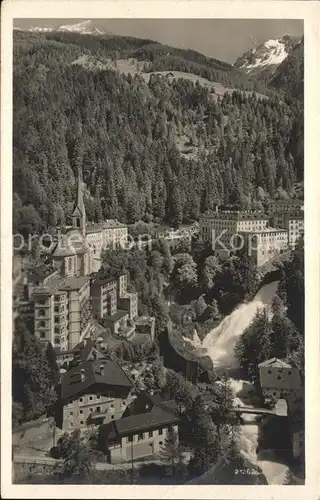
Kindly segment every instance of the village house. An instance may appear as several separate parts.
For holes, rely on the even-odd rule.
[[[129,376],[119,365],[112,361],[107,359],[100,359],[81,362],[61,375],[61,382],[57,389],[59,396],[56,413],[56,425],[63,431],[70,431],[76,428],[80,428],[80,430],[86,430],[89,425],[95,425],[108,422],[121,417],[127,405],[127,400],[133,385]]]
[[[165,442],[166,437],[170,427],[178,434],[179,417],[177,404],[173,401],[162,401],[159,396],[140,395],[129,405],[122,418],[100,426],[99,431],[99,441],[101,449],[107,454],[108,460],[112,464],[150,457],[157,455],[160,451]]]
[[[294,393],[299,397],[302,391],[302,383],[299,371],[297,368],[293,367],[288,363],[280,359],[272,358],[259,364],[260,386],[261,384],[262,393],[265,398],[272,397],[279,399],[286,399],[287,395]]]

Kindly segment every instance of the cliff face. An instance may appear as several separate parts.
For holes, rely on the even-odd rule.
[[[250,50],[237,59],[234,65],[234,67],[252,77],[264,80],[269,81],[272,76],[280,65],[285,61],[297,45],[301,43],[301,37],[293,37],[289,35],[285,35],[284,37],[277,39],[270,39],[257,47]]]

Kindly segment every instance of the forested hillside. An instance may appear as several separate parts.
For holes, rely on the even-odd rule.
[[[117,37],[97,37],[64,33],[41,34],[16,32],[14,36],[14,67],[13,84],[14,100],[13,139],[14,197],[14,230],[30,231],[68,221],[74,197],[76,168],[81,164],[87,189],[85,201],[89,220],[98,220],[104,217],[115,217],[131,223],[141,219],[150,220],[157,218],[178,225],[184,220],[196,219],[200,213],[217,203],[232,203],[244,207],[262,206],[268,196],[290,191],[296,182],[303,180],[303,106],[300,100],[284,99],[281,95],[262,100],[239,91],[216,100],[206,88],[186,80],[153,79],[148,83],[138,74],[133,77],[110,70],[92,71],[72,63],[84,54],[100,57],[134,57],[149,62],[149,69],[174,69],[201,73],[203,68],[213,72],[211,77],[235,86],[236,80],[230,66],[192,51],[173,49],[171,56],[163,57],[168,48],[150,41]]]

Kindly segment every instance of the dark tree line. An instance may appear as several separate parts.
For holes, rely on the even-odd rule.
[[[13,154],[14,176],[14,231],[35,232],[46,226],[68,222],[75,193],[75,177],[78,166],[82,166],[86,187],[85,202],[89,220],[116,217],[131,224],[140,220],[166,220],[177,226],[184,220],[196,219],[200,213],[218,203],[232,203],[244,207],[259,207],[280,188],[290,192],[295,182],[303,180],[302,104],[298,101],[288,102],[279,95],[263,99],[239,91],[214,101],[207,88],[183,79],[175,80],[171,83],[164,79],[154,79],[147,84],[141,75],[121,75],[111,70],[91,71],[73,63],[81,54],[94,52],[96,44],[105,43],[96,37],[71,38],[66,34],[47,36],[19,33],[14,39],[14,147]],[[188,143],[197,153],[190,156],[181,154],[181,143]],[[110,49],[100,49],[108,57]],[[194,56],[191,64],[201,64]]]

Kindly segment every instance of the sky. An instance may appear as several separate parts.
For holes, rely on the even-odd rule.
[[[264,42],[269,39],[281,37],[286,34],[297,35],[303,35],[303,20],[291,19],[176,19],[97,19],[92,21],[111,34],[131,36],[150,39],[176,47],[193,49],[207,55],[233,64],[238,57],[251,48]],[[25,29],[33,26],[50,27],[77,23],[86,19],[16,19],[13,26]]]

